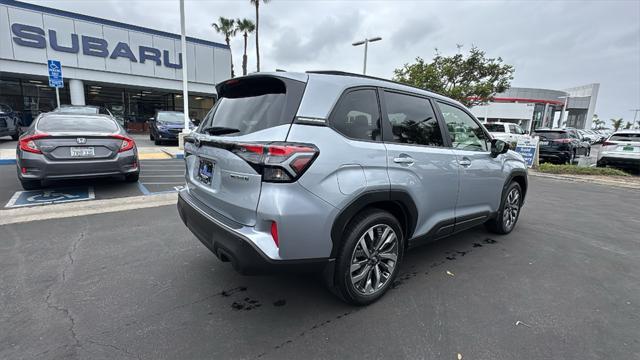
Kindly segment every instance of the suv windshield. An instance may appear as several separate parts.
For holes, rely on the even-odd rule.
[[[2,104],[0,104],[0,113],[10,113],[12,111],[10,107],[6,105]]]
[[[551,139],[563,139],[568,137],[566,132],[562,131],[535,131],[533,136],[538,136],[542,138]]]
[[[98,114],[100,110],[96,107],[90,106],[62,106],[60,107],[55,109],[54,112],[70,113],[79,114]]]
[[[160,123],[173,124],[179,125],[184,123],[184,113],[180,112],[158,112],[156,120]]]
[[[210,129],[231,129],[225,134],[235,136],[247,134],[269,128],[291,123],[294,117],[301,99],[305,84],[298,81],[271,77],[253,76],[238,80],[231,80],[224,83],[218,89],[220,98],[213,109],[202,122],[199,131],[207,134]]]
[[[505,132],[505,129],[503,124],[488,123],[484,124],[484,125],[487,130],[491,132]]]
[[[67,117],[59,115],[53,116],[45,116],[38,122],[37,126],[38,130],[45,132],[78,132],[80,131],[106,133],[111,133],[116,132],[118,128],[115,122],[109,118],[100,116],[92,117],[85,117],[73,116]]]

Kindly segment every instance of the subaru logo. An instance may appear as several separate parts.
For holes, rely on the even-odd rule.
[[[77,138],[76,141],[78,144],[86,144],[86,140],[87,142],[86,138]]]

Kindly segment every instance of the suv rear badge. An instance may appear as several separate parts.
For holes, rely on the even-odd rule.
[[[86,138],[77,138],[76,141],[78,144],[86,144],[86,140],[87,142]]]

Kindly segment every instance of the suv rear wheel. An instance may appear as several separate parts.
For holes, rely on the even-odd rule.
[[[518,219],[522,203],[522,190],[518,182],[512,181],[504,193],[501,204],[501,208],[495,218],[485,223],[486,228],[490,231],[499,234],[509,234],[513,229]]]
[[[385,293],[393,282],[396,276],[402,259],[404,248],[404,237],[399,223],[395,217],[386,211],[376,209],[372,209],[361,213],[354,218],[346,229],[343,239],[343,245],[337,260],[335,279],[336,292],[347,302],[358,305],[366,305],[375,301]]]

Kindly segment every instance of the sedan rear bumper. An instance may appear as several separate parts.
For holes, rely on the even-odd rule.
[[[37,154],[21,151],[17,159],[17,163],[19,176],[21,180],[51,180],[81,178],[88,178],[103,177],[132,174],[139,172],[139,165],[137,153],[134,149],[117,154],[114,158],[106,159],[89,159],[67,160],[63,161],[59,160],[53,161],[41,154]]]

